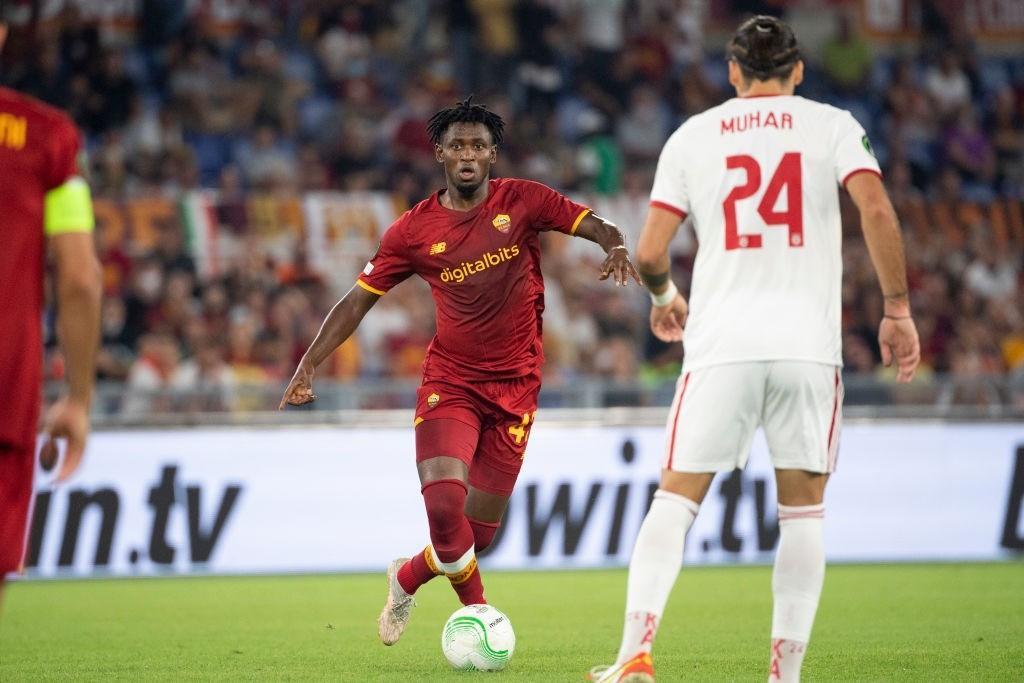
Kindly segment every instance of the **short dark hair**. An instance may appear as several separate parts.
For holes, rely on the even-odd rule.
[[[800,57],[800,52],[794,32],[786,23],[776,17],[761,15],[750,18],[741,24],[729,42],[727,48],[727,58],[738,64],[745,79],[769,80],[774,78],[783,79],[788,78]]]
[[[491,134],[493,143],[498,146],[502,141],[505,124],[502,118],[497,114],[489,110],[485,105],[472,103],[472,94],[465,100],[458,102],[452,107],[438,111],[428,120],[427,131],[432,143],[439,146],[443,137],[451,125],[458,123],[480,123],[486,126]]]

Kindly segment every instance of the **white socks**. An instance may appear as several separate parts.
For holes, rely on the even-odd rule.
[[[824,504],[807,506],[779,506],[780,538],[775,561],[772,585],[774,600],[771,637],[772,642],[769,683],[798,683],[803,660],[809,640],[824,580],[825,564],[823,533]],[[640,652],[650,652],[667,600],[681,568],[685,537],[699,511],[699,504],[682,496],[658,489],[639,532],[630,562],[624,631],[616,665],[622,664]]]
[[[772,645],[769,678],[770,683],[797,683],[800,679],[800,670],[811,632],[824,580],[825,564],[822,529],[823,525],[824,505],[786,506],[779,504],[780,538],[775,561],[772,585],[774,600],[771,637]]]
[[[650,652],[665,605],[681,567],[685,537],[699,510],[699,505],[686,497],[659,489],[640,528],[631,559],[628,580],[625,623],[622,641],[616,664],[622,664],[641,651]]]

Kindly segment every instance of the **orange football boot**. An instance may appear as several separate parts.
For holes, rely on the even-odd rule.
[[[654,683],[654,677],[653,660],[651,654],[646,652],[640,652],[618,667],[608,666],[595,667],[587,674],[587,680],[593,683]]]

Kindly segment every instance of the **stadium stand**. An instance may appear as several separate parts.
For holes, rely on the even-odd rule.
[[[562,0],[414,2],[293,2],[277,1],[108,3],[70,0],[50,3],[9,2],[14,29],[3,59],[2,81],[69,111],[86,134],[104,274],[101,413],[267,409],[329,308],[372,250],[378,236],[366,233],[329,263],[308,239],[311,205],[325,192],[384,193],[396,213],[438,188],[441,180],[424,127],[431,112],[472,91],[512,123],[498,166],[499,174],[533,178],[574,194],[617,222],[635,241],[661,143],[680,122],[729,96],[724,61],[710,35],[766,3]],[[918,382],[897,394],[874,340],[881,300],[852,206],[846,206],[844,336],[848,403],[896,402],[984,406],[1024,406],[1024,53],[980,50],[939,11],[925,13],[933,39],[881,49],[844,12],[830,8],[835,24],[807,55],[808,77],[802,92],[852,110],[869,133],[905,229],[914,310],[922,338],[923,362]],[[680,348],[659,344],[647,331],[647,297],[598,286],[592,259],[557,237],[546,244],[548,389],[551,404],[627,405],[666,402],[681,359]],[[351,406],[341,394],[357,391],[359,407],[406,405],[409,398],[386,388],[414,383],[433,322],[427,289],[417,282],[386,296],[332,361],[328,376],[349,383],[328,405]],[[215,229],[223,248],[214,267],[197,241],[197,222]],[[675,246],[675,271],[685,285],[696,245],[689,235]],[[46,371],[59,378],[62,364],[52,341]]]

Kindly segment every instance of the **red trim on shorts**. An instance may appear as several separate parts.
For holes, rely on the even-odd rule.
[[[833,438],[835,434],[835,429],[837,420],[839,403],[840,374],[838,366],[835,370],[834,401],[833,409],[827,441],[827,451],[828,471],[831,471],[834,464],[833,451]]]
[[[684,395],[689,381],[690,374],[688,371],[684,376],[683,381],[683,385],[680,391],[679,398],[673,418],[673,424],[669,447],[669,454],[666,469],[671,469],[674,456],[674,448],[676,440],[676,434],[678,423],[678,419],[682,404]]]
[[[878,171],[874,169],[870,168],[858,168],[848,173],[843,179],[841,183],[845,189],[846,185],[850,178],[860,173],[871,173],[877,176],[881,181],[883,178],[882,174]]]
[[[681,220],[685,220],[687,216],[686,212],[679,208],[665,202],[655,200],[650,201],[650,206],[663,209],[679,216]]]

